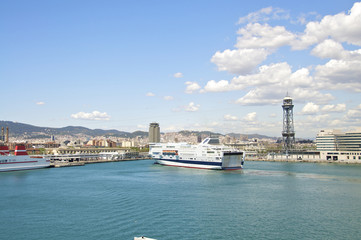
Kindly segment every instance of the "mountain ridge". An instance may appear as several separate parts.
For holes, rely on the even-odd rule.
[[[133,132],[129,132],[112,129],[108,130],[100,129],[91,129],[81,126],[69,126],[58,128],[44,127],[36,126],[29,124],[22,123],[10,121],[4,121],[0,120],[0,127],[4,127],[5,132],[7,127],[9,127],[9,137],[15,137],[26,136],[26,138],[47,138],[53,135],[69,135],[75,137],[81,134],[86,135],[90,137],[94,137],[103,136],[108,137],[112,136],[116,137],[133,138],[137,136],[144,137],[148,137],[148,132],[138,130]],[[225,134],[217,133],[209,131],[201,131],[183,130],[177,132],[184,135],[190,135],[194,134],[196,135],[223,136],[227,135],[231,137],[239,138],[243,136],[247,136],[249,138],[262,138],[277,139],[277,137],[270,137],[265,135],[255,134],[247,134],[233,133]]]

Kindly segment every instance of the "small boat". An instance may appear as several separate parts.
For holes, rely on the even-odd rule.
[[[156,240],[156,239],[144,237],[145,236],[140,236],[142,237],[134,237],[134,240]]]

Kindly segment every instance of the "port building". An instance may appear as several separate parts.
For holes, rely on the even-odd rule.
[[[354,160],[361,160],[361,129],[357,129],[359,130],[347,132],[343,132],[339,130],[322,130],[317,134],[316,141],[316,146],[318,151],[320,151],[322,159],[331,160],[347,160],[345,161]]]

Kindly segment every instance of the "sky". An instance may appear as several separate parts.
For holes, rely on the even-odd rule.
[[[150,122],[159,122],[162,133],[184,130],[202,131],[206,130],[222,133],[262,134],[281,137],[283,117],[282,102],[284,97],[291,96],[294,104],[293,114],[296,137],[313,139],[321,129],[336,129],[351,131],[361,127],[361,2],[345,0],[315,1],[293,1],[187,0],[181,1],[149,0],[96,0],[36,0],[32,1],[20,0],[8,1],[0,0],[0,78],[1,100],[0,120],[19,122],[46,127],[82,126],[94,129],[114,129],[131,132],[137,130],[148,131]]]

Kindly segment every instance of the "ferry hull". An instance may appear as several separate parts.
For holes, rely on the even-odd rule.
[[[242,169],[245,157],[245,152],[222,145],[219,144],[219,140],[216,138],[206,138],[203,142],[197,145],[193,145],[186,143],[158,143],[150,144],[149,156],[156,161],[156,163],[163,165],[172,166],[201,169],[222,170],[233,170]]]
[[[207,162],[199,161],[183,160],[179,160],[159,159],[155,159],[156,163],[161,165],[178,167],[191,168],[200,169],[219,170],[236,170],[241,169],[244,167],[242,165],[236,166],[229,166],[231,167],[222,166],[222,162]]]
[[[0,159],[0,172],[12,171],[27,170],[35,169],[44,168],[50,167],[50,161],[43,158],[38,158],[20,157],[9,157],[1,156]]]

